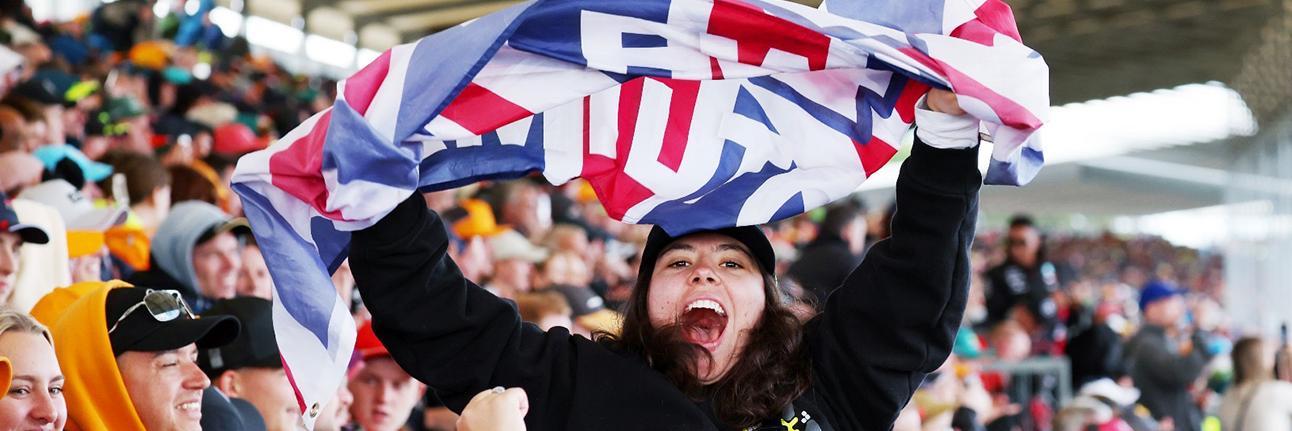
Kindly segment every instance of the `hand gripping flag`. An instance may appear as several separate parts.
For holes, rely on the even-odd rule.
[[[348,311],[335,294],[329,275],[347,255],[349,232],[372,225],[413,192],[451,188],[484,179],[513,178],[537,171],[555,185],[579,176],[590,182],[610,215],[625,222],[657,224],[674,234],[701,229],[763,223],[786,218],[846,196],[897,153],[900,140],[914,120],[914,104],[930,86],[954,90],[964,110],[984,122],[996,142],[986,180],[998,184],[1022,184],[1034,176],[1043,161],[1036,136],[1048,108],[1048,69],[1038,53],[1022,45],[1009,7],[999,0],[838,0],[816,9],[780,0],[534,0],[391,49],[339,85],[335,105],[313,116],[268,148],[241,158],[233,179],[275,282],[274,323],[285,366],[308,427],[339,384],[352,352],[355,330]]]

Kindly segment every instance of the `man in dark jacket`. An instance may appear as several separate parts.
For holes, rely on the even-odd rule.
[[[1142,393],[1140,400],[1156,420],[1172,419],[1176,431],[1195,431],[1200,429],[1202,416],[1200,408],[1193,398],[1191,387],[1200,376],[1211,356],[1204,347],[1206,343],[1197,332],[1190,334],[1179,329],[1184,317],[1185,307],[1179,290],[1165,282],[1155,281],[1150,283],[1141,291],[1140,306],[1144,317],[1145,325],[1125,346],[1126,357],[1132,378]]]
[[[977,121],[965,115],[949,92],[930,92],[930,106],[917,112],[917,143],[903,164],[897,187],[898,207],[890,239],[876,244],[814,319],[801,327],[801,338],[774,339],[754,327],[698,328],[676,319],[691,347],[731,353],[710,355],[696,367],[712,370],[727,365],[751,368],[735,359],[769,353],[722,350],[740,338],[723,334],[748,334],[749,343],[799,345],[810,377],[782,406],[756,412],[764,418],[751,428],[773,430],[887,430],[925,376],[944,363],[962,318],[968,290],[969,250],[973,237],[981,176],[977,168]],[[655,365],[670,352],[619,350],[555,328],[547,333],[521,321],[515,307],[466,280],[447,256],[448,237],[443,223],[417,196],[404,202],[373,227],[353,233],[350,253],[352,272],[373,317],[372,328],[397,362],[413,376],[431,386],[450,409],[460,411],[476,393],[495,386],[522,387],[531,397],[526,423],[531,430],[564,429],[710,430],[736,428],[720,419],[732,412],[715,410],[714,396],[692,397]],[[741,302],[726,296],[757,294],[749,291],[733,292],[728,283],[748,279],[750,268],[766,280],[773,257],[768,241],[757,228],[733,228],[672,238],[657,228],[643,253],[642,276],[680,278],[671,272],[687,273],[683,288],[716,294],[704,307],[731,310],[731,314],[704,312],[703,320],[739,322],[749,310],[730,307]],[[780,389],[769,372],[751,372],[760,388]],[[709,395],[731,390],[711,383],[721,375],[701,382]],[[689,314],[698,301],[675,304]],[[758,389],[741,394],[752,399],[765,395]],[[667,287],[651,281],[648,294]],[[690,341],[703,335],[718,340],[704,343]],[[757,362],[771,371],[781,364]],[[656,325],[625,319],[625,332],[629,324]],[[767,298],[766,308],[780,305]]]
[[[1031,218],[1025,215],[1017,215],[1011,219],[1005,242],[1007,250],[1006,262],[986,272],[988,287],[985,292],[988,315],[986,325],[992,326],[1019,313],[1028,315],[1022,320],[1029,320],[1028,330],[1039,350],[1046,350],[1065,335],[1065,330],[1058,316],[1058,309],[1051,295],[1060,288],[1059,267],[1045,258],[1043,238]]]
[[[830,292],[842,285],[849,273],[860,263],[866,240],[866,225],[863,211],[855,202],[842,201],[829,206],[819,227],[817,237],[803,248],[798,260],[791,265],[788,274],[806,290],[814,295],[818,304],[824,303]]]

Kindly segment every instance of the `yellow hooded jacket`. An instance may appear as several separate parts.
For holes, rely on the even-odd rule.
[[[66,380],[64,391],[69,417],[65,429],[73,431],[125,431],[145,429],[130,399],[119,371],[107,332],[105,307],[108,292],[113,289],[132,286],[115,280],[107,282],[87,282],[57,289],[42,298],[32,310],[32,315],[51,329],[58,359]]]

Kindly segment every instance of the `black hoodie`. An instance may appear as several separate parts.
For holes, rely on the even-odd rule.
[[[354,233],[350,251],[351,269],[372,316],[374,332],[405,371],[432,387],[449,408],[460,412],[473,395],[492,386],[523,387],[529,396],[530,409],[525,421],[530,430],[703,430],[730,429],[714,420],[708,403],[691,400],[639,357],[621,353],[560,328],[545,332],[522,321],[515,307],[465,279],[446,253],[448,240],[445,224],[415,195],[371,228]],[[938,368],[948,355],[965,306],[970,268],[968,257],[974,231],[981,178],[977,166],[977,150],[939,150],[918,142],[905,162],[897,186],[897,206],[890,239],[878,243],[823,307],[822,313],[807,323],[805,334],[812,364],[812,383],[808,392],[758,429],[793,430],[888,430],[926,374]]]

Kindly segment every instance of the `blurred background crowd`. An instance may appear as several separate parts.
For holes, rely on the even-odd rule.
[[[108,1],[73,19],[36,21],[24,1],[0,0],[0,214],[0,304],[11,310],[0,316],[0,352],[21,367],[81,367],[80,374],[67,373],[69,391],[86,378],[83,365],[70,365],[79,349],[48,351],[76,308],[56,304],[60,295],[84,295],[74,288],[118,280],[155,289],[174,289],[198,315],[237,315],[243,327],[229,346],[196,352],[202,377],[174,381],[202,391],[202,420],[207,429],[284,429],[301,413],[282,368],[270,324],[273,282],[229,182],[239,156],[261,149],[334,100],[337,82],[322,76],[292,73],[268,56],[254,54],[245,37],[229,37],[210,21],[211,1],[174,2],[160,15],[157,3],[131,0]],[[1051,229],[1024,214],[983,219],[974,248],[970,305],[951,360],[927,380],[895,425],[898,430],[1230,430],[1292,429],[1292,384],[1287,341],[1234,325],[1227,309],[1224,253],[1173,244],[1159,236]],[[618,307],[628,298],[647,227],[622,224],[608,217],[589,186],[578,181],[558,187],[528,178],[424,194],[427,206],[443,215],[452,227],[450,255],[469,279],[516,304],[523,318],[544,328],[563,326],[582,334],[617,329]],[[858,196],[764,228],[777,250],[779,285],[802,319],[808,319],[875,242],[886,237],[891,205]],[[319,418],[320,429],[453,430],[457,416],[396,365],[366,325],[364,305],[344,264],[332,280],[361,327],[348,384]],[[61,425],[69,413],[40,404],[27,383],[14,380],[0,414]],[[39,323],[20,325],[28,311],[55,332],[42,332],[47,345],[9,341],[44,330]],[[137,397],[127,381],[134,409],[142,416],[159,407]],[[125,322],[131,311],[113,308],[110,294],[107,321]],[[47,355],[44,363],[18,360],[37,351]]]

